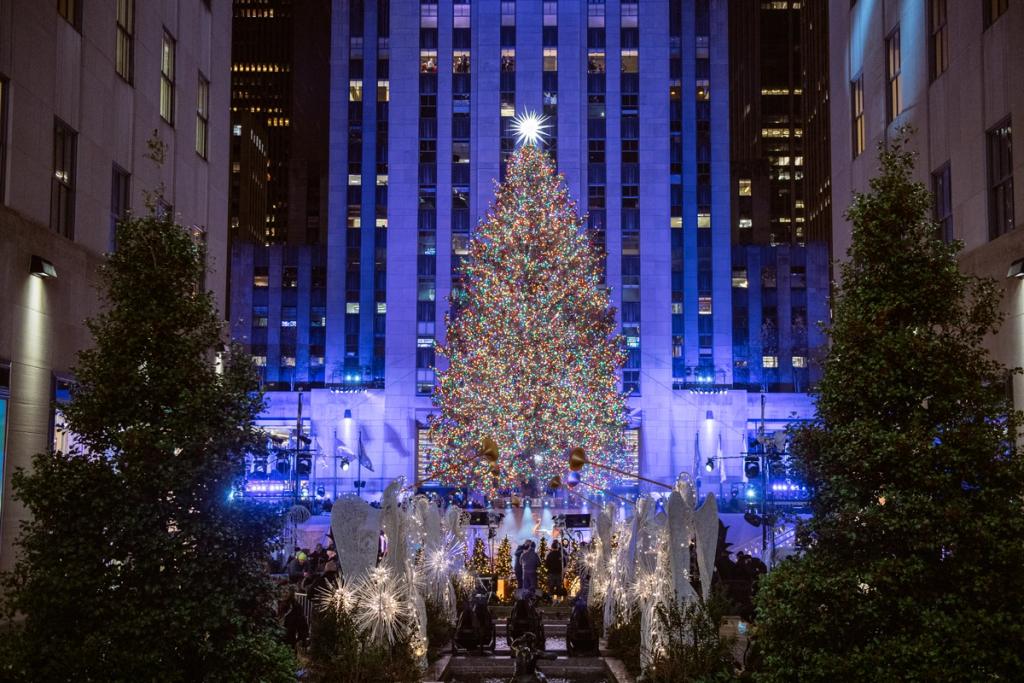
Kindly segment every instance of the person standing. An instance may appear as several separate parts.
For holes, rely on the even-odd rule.
[[[525,595],[532,597],[535,596],[538,587],[537,582],[537,573],[540,563],[540,559],[535,550],[535,546],[532,540],[527,542],[527,547],[521,555],[520,562],[522,568],[523,582],[522,587]]]
[[[547,593],[553,598],[560,597],[564,594],[563,577],[564,561],[561,543],[556,539],[553,543],[551,548],[544,560],[547,573]]]
[[[519,545],[514,552],[514,572],[517,590],[523,588],[523,578],[521,561],[521,557],[527,547],[528,541]]]

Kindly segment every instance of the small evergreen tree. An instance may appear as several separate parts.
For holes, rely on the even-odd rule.
[[[989,357],[981,341],[999,325],[997,285],[959,272],[956,256],[961,244],[943,244],[929,216],[930,195],[924,186],[911,180],[913,159],[900,140],[880,152],[881,169],[867,193],[856,195],[847,214],[853,226],[853,239],[836,302],[830,349],[819,390],[816,421],[795,432],[794,453],[803,475],[814,491],[813,517],[801,531],[805,554],[782,564],[762,580],[757,600],[764,681],[941,681],[1018,679],[1024,666],[1024,464],[1017,449],[1019,418],[1005,392],[1006,371]]]
[[[213,361],[224,328],[204,287],[205,255],[202,245],[169,217],[130,218],[119,225],[118,248],[101,270],[104,311],[88,323],[96,344],[79,355],[72,401],[63,409],[78,450],[36,455],[32,470],[14,474],[14,491],[33,515],[20,529],[18,561],[13,572],[4,576],[4,609],[12,625],[3,640],[3,680],[48,681],[294,681],[294,658],[277,640],[272,587],[262,564],[281,525],[278,512],[229,498],[242,469],[245,454],[262,446],[252,422],[263,406],[249,358],[233,350],[225,354],[220,372]]]
[[[469,570],[479,574],[488,574],[490,570],[490,562],[487,555],[485,542],[482,538],[476,537],[474,543],[472,554],[468,561],[467,566]]]
[[[495,573],[498,578],[511,579],[513,576],[512,551],[510,539],[506,535],[500,543],[496,552],[495,565]]]

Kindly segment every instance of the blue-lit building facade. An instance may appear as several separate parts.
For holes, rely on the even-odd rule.
[[[524,110],[543,113],[551,126],[546,146],[586,216],[593,239],[606,250],[605,277],[629,353],[621,381],[629,396],[631,438],[643,476],[671,482],[683,471],[701,477],[705,493],[743,479],[742,453],[761,418],[760,390],[770,390],[764,413],[769,431],[812,412],[806,389],[814,374],[807,369],[817,337],[775,353],[780,372],[762,373],[762,344],[734,348],[734,338],[759,336],[763,297],[786,302],[785,338],[794,324],[790,292],[801,289],[806,269],[827,273],[827,256],[732,245],[729,115],[728,3],[723,0],[520,0],[506,1],[334,0],[331,14],[330,137],[327,247],[252,255],[251,278],[237,250],[232,291],[234,337],[250,345],[263,333],[266,353],[255,351],[270,392],[263,424],[284,433],[299,424],[315,450],[311,478],[350,493],[357,471],[340,469],[362,445],[375,470],[362,475],[371,494],[399,475],[414,481],[425,465],[421,458],[425,426],[433,412],[435,343],[444,341],[448,294],[461,286],[458,273],[476,224],[487,210],[514,144],[510,121]],[[308,290],[312,304],[295,303],[294,333],[283,328],[285,316],[272,310],[286,279],[299,301]],[[809,330],[828,313],[805,286],[798,312]],[[762,281],[762,268],[782,268],[786,276]],[[742,336],[734,320],[735,307],[747,311]],[[326,267],[325,287],[317,276]]]

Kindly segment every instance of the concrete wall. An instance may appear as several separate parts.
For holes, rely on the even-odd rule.
[[[854,191],[864,191],[877,168],[876,145],[893,137],[898,127],[907,124],[916,128],[909,147],[918,154],[915,176],[931,188],[931,173],[948,162],[951,170],[954,237],[965,244],[960,263],[965,272],[995,279],[1002,284],[1005,296],[1002,306],[1007,318],[1000,332],[985,342],[998,360],[1011,368],[1024,365],[1021,322],[1020,280],[1006,280],[1006,272],[1012,262],[1024,256],[1024,240],[1020,234],[1024,216],[1024,154],[1013,155],[1015,229],[990,241],[986,131],[1009,116],[1018,129],[1024,120],[1024,42],[1018,38],[1024,33],[1024,4],[1011,2],[1007,11],[986,28],[982,3],[948,0],[949,68],[931,81],[929,69],[929,3],[925,0],[860,0],[851,6],[844,0],[832,0],[830,7],[832,164],[834,244],[833,255],[843,260],[850,245],[850,226],[843,216]],[[886,123],[885,38],[898,24],[901,34],[903,111],[892,123]],[[863,72],[867,145],[864,153],[854,159],[852,151],[850,80]],[[1024,398],[1024,378],[1014,379],[1017,404]]]
[[[50,422],[53,376],[68,376],[77,352],[91,343],[83,320],[97,312],[96,270],[112,244],[111,189],[114,163],[131,174],[130,209],[137,214],[146,212],[145,193],[163,186],[165,200],[173,206],[177,222],[206,231],[210,271],[206,281],[220,309],[224,311],[227,258],[228,131],[231,3],[173,2],[137,2],[134,29],[134,78],[130,85],[115,72],[114,61],[116,29],[114,2],[76,3],[83,13],[79,31],[57,14],[55,3],[26,0],[0,0],[0,74],[9,80],[5,186],[0,193],[0,357],[11,362],[10,409],[0,517],[0,569],[10,568],[14,560],[11,546],[24,512],[11,496],[10,477],[15,468],[29,465],[32,454],[51,448]],[[49,228],[55,116],[77,131],[73,240],[57,234]],[[176,39],[174,126],[159,116],[161,38],[165,29]],[[201,158],[195,151],[197,87],[200,73],[210,81],[207,159]],[[53,262],[59,278],[45,281],[28,274],[32,254]],[[167,147],[166,161],[159,167],[145,157],[153,132]]]

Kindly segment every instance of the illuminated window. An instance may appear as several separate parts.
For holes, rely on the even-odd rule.
[[[501,50],[501,56],[500,67],[502,72],[510,73],[515,71],[515,59],[516,57],[514,48],[505,48]]]
[[[58,0],[57,5],[58,14],[63,18],[77,30],[81,31],[81,8],[79,0]]]
[[[198,155],[204,159],[207,159],[208,135],[209,101],[209,81],[200,73],[198,77],[197,99],[195,148]]]
[[[638,50],[634,49],[626,49],[621,51],[621,71],[624,73],[638,73]],[[625,8],[626,4],[622,7]]]
[[[1006,12],[1009,6],[1009,0],[984,0],[985,16],[985,24],[986,28],[994,22]]]
[[[268,327],[268,306],[253,306],[253,327],[258,328],[264,328]]]
[[[698,296],[698,315],[708,315],[712,314],[712,300],[711,296]]]
[[[361,102],[363,98],[363,86],[361,80],[351,80],[349,90],[349,102]]]
[[[711,215],[708,213],[702,213],[697,214],[697,228],[711,228]]]
[[[77,132],[55,117],[54,124],[54,143],[53,160],[54,168],[51,187],[51,199],[50,228],[59,234],[70,239],[74,239],[75,198],[76,184],[75,179],[77,148]]]
[[[588,53],[588,73],[595,74],[605,73],[605,54],[603,50],[590,50]]]
[[[887,122],[893,121],[902,111],[901,87],[901,62],[900,31],[898,25],[886,39],[886,70],[888,87],[887,92]]]
[[[624,28],[636,28],[638,25],[638,3],[626,0],[620,5],[621,19],[621,26]]]
[[[160,114],[164,121],[173,125],[174,121],[174,104],[175,52],[176,48],[174,39],[165,31],[162,38],[161,49],[161,59]]]
[[[501,5],[501,26],[515,26],[516,4],[515,0],[502,0]]]
[[[290,367],[294,368],[296,364],[296,360],[294,356],[282,355],[281,358],[280,365],[283,367]]]
[[[748,281],[747,270],[744,268],[733,268],[732,273],[732,286],[735,288],[748,288]]]
[[[420,5],[420,23],[422,28],[437,28],[438,22],[438,5],[435,3],[425,3]]]
[[[379,80],[377,83],[377,102],[388,102],[390,89],[388,80]]]
[[[863,75],[861,75],[851,82],[852,132],[852,145],[854,159],[864,152],[866,143],[865,136],[864,107],[864,90]]]
[[[1012,128],[1010,119],[1005,119],[987,133],[988,149],[988,160],[990,240],[1014,229],[1014,212],[1012,162]]]
[[[357,302],[346,302],[346,314],[359,314],[360,310],[360,304]]]
[[[772,368],[778,368],[778,357],[773,355],[766,355],[762,357],[762,367],[767,369]]]
[[[698,79],[696,83],[696,97],[697,101],[710,101],[710,86],[708,80]]]
[[[557,1],[545,0],[543,4],[543,26],[557,26],[558,6]]]
[[[543,71],[548,72],[552,72],[557,71],[558,56],[558,52],[557,48],[544,48],[543,55]]]
[[[949,63],[949,44],[947,18],[947,0],[929,0],[930,16],[929,20],[930,26],[930,40],[931,44],[930,57],[930,70],[932,80],[936,79],[947,70]]]
[[[258,367],[266,367],[267,363],[267,355],[252,355],[253,364]]]
[[[254,267],[253,284],[254,287],[269,287],[269,273],[267,267]]]
[[[807,368],[807,358],[804,356],[792,356],[792,368]]]
[[[455,51],[453,54],[453,73],[460,74],[469,74],[471,65],[470,60],[470,51]]]
[[[456,2],[453,7],[453,27],[457,29],[460,28],[470,28],[471,14],[471,5],[467,2]]]
[[[751,196],[751,180],[742,178],[738,180],[738,196]]]
[[[438,68],[437,55],[436,50],[420,50],[420,73],[437,73]]]
[[[133,43],[134,21],[134,0],[117,0],[116,24],[115,65],[116,73],[129,83],[133,81]]]

